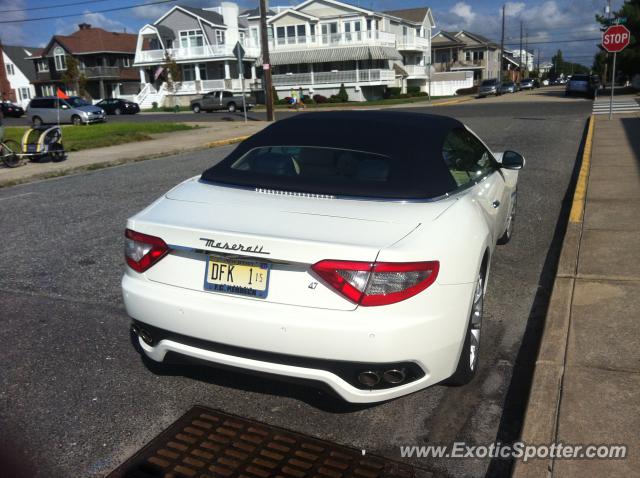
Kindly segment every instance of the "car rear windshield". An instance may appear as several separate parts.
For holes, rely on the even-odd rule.
[[[229,167],[233,170],[241,171],[248,178],[252,178],[257,181],[261,175],[294,178],[302,184],[326,181],[337,183],[377,182],[382,183],[388,181],[390,169],[390,158],[383,155],[367,152],[321,147],[307,147],[285,146],[277,147],[269,146],[252,149]]]
[[[589,77],[585,75],[573,75],[571,79],[571,81],[589,81]]]

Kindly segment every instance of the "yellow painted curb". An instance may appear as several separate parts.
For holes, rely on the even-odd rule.
[[[471,100],[473,98],[462,98],[464,99],[451,100],[439,103],[435,103],[431,106],[442,106],[456,104],[466,102]]]
[[[578,223],[582,222],[584,212],[587,184],[589,174],[595,119],[595,115],[590,116],[588,130],[582,157],[582,162],[576,187],[574,194],[572,205],[569,218],[569,223]]]
[[[206,146],[208,148],[212,148],[242,142],[250,137],[250,135],[244,135],[246,136],[242,136],[224,139],[219,140],[207,143]]]

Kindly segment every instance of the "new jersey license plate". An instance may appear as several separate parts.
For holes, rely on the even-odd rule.
[[[251,262],[213,257],[209,257],[206,263],[206,267],[204,285],[205,290],[254,297],[265,298],[268,293],[270,266],[268,263]]]

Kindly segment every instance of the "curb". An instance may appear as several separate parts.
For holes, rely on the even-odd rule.
[[[469,98],[464,98],[455,100],[451,100],[439,103],[436,103],[432,105],[433,107],[450,105],[457,104],[470,101],[474,98],[471,97]]]
[[[74,166],[64,169],[40,173],[36,172],[34,174],[20,178],[12,179],[0,179],[0,188],[8,187],[71,175],[133,163],[160,158],[173,155],[203,150],[238,143],[250,137],[249,134],[244,136],[236,137],[214,141],[199,146],[172,151],[164,151],[160,153],[151,154],[143,156],[130,158],[122,158],[83,165]]]
[[[595,121],[595,117],[591,114],[584,146],[578,178],[575,189],[569,218],[563,242],[535,365],[532,383],[526,409],[519,441],[528,444],[551,444],[556,442],[557,425],[561,399],[562,386],[565,369],[565,361],[571,315],[571,310],[581,236],[587,185],[589,173]],[[530,460],[527,464],[520,460],[515,462],[512,478],[537,478],[551,475],[553,468],[553,458]]]

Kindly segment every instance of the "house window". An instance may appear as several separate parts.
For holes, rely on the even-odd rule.
[[[24,87],[19,89],[19,93],[21,101],[22,100],[27,100],[31,98],[30,91],[28,87],[26,88]]]
[[[201,47],[204,43],[202,30],[191,30],[187,31],[180,31],[180,47],[183,48]]]
[[[465,60],[467,61],[471,61],[472,56],[471,52],[467,51],[466,53],[465,51]]]
[[[6,66],[7,70],[7,74],[12,76],[13,75],[15,74],[14,65],[8,63]]]
[[[259,45],[258,36],[258,30],[257,28],[253,28],[250,30],[251,34],[251,39],[253,43],[253,46],[255,46]]]
[[[285,43],[286,41],[286,32],[285,27],[276,27],[276,31],[277,43],[281,45]]]
[[[297,39],[298,43],[305,43],[306,41],[306,32],[305,25],[297,25],[296,27]]]
[[[202,80],[206,80],[208,79],[207,72],[207,68],[206,64],[198,64],[198,68],[200,73],[200,79]]]
[[[222,30],[216,30],[216,40],[217,44],[222,45],[226,44],[225,43],[225,32]]]
[[[66,58],[64,50],[60,47],[56,47],[54,50],[54,58],[55,66],[57,71],[63,71],[67,69],[66,62]]]
[[[182,75],[183,81],[195,81],[195,65],[191,64],[186,64],[188,65],[182,65]]]
[[[349,41],[353,39],[358,40],[360,39],[361,23],[358,19],[355,21],[348,21],[344,23],[345,40]]]
[[[45,60],[40,60],[36,62],[38,72],[47,72],[49,71],[49,67],[48,60],[44,59]]]
[[[287,43],[295,43],[296,38],[295,37],[296,35],[295,30],[295,26],[291,25],[286,27],[287,33]]]
[[[123,67],[130,67],[131,63],[131,61],[130,57],[123,57],[122,64]]]

